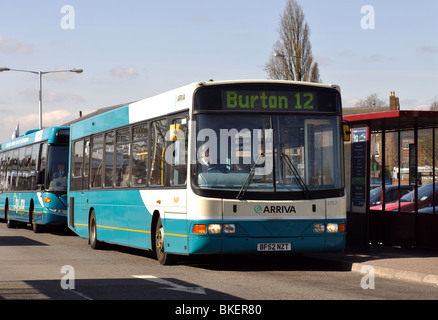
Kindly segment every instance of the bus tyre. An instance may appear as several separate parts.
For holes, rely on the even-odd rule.
[[[158,218],[156,225],[154,241],[155,243],[155,255],[160,263],[160,264],[165,265],[169,265],[174,263],[175,261],[174,256],[171,255],[167,253],[165,249],[164,236],[164,229],[160,218]]]
[[[36,223],[35,220],[35,216],[33,210],[31,213],[31,223],[32,229],[34,233],[38,233],[42,231],[42,226]]]
[[[97,225],[94,211],[91,212],[89,223],[89,242],[92,249],[100,249],[102,246],[101,242],[97,240]]]
[[[11,229],[12,228],[16,228],[17,225],[15,221],[10,220],[9,215],[9,211],[8,207],[6,207],[5,212],[5,216],[6,224],[7,228]]]
[[[42,228],[42,226],[37,224],[33,222],[32,225],[32,229],[34,233],[39,233],[43,230],[41,230]]]

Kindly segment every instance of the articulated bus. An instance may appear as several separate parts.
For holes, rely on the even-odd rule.
[[[343,144],[340,91],[337,86],[285,81],[249,81],[214,81],[194,83],[147,99],[138,101],[71,124],[69,200],[68,226],[79,235],[88,239],[93,249],[105,242],[152,250],[161,264],[175,262],[179,255],[252,253],[261,254],[272,252],[284,253],[344,250],[346,235],[346,199],[344,189]]]
[[[38,232],[46,225],[67,225],[67,194],[69,147],[69,127],[54,127],[43,130],[32,130],[13,140],[2,144],[0,154],[0,218],[5,220],[9,228],[15,227],[19,224],[31,224],[34,232]]]

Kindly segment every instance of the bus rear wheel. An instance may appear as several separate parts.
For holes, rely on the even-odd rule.
[[[159,262],[163,265],[167,265],[174,264],[175,262],[175,257],[172,255],[167,253],[165,249],[164,234],[164,228],[163,226],[160,218],[159,217],[156,224],[154,241],[155,243],[155,249],[154,247],[156,257]]]

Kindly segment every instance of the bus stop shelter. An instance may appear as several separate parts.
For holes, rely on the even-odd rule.
[[[438,111],[408,111],[397,110],[384,112],[344,116],[344,121],[351,126],[351,140],[345,144],[345,163],[347,194],[347,215],[348,219],[347,240],[347,247],[368,251],[370,244],[375,244],[438,249]]]

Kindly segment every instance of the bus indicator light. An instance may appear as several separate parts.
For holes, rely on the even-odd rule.
[[[341,223],[343,224],[340,224],[339,228],[339,232],[342,233],[348,232],[347,231],[347,227],[346,223]]]
[[[205,224],[196,224],[193,226],[193,230],[192,230],[194,234],[205,234],[207,233],[207,229]]]

